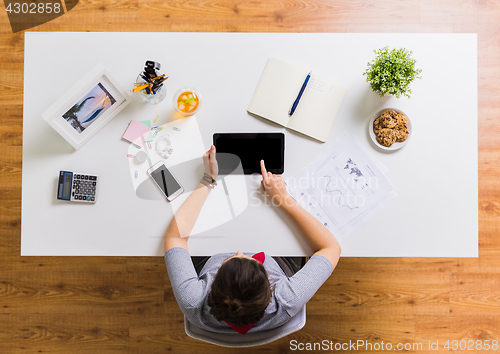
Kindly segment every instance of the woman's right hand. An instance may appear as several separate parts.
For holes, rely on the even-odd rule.
[[[288,193],[283,178],[266,171],[264,161],[261,159],[261,170],[263,179],[261,183],[264,193],[271,201],[275,205],[280,206],[289,217],[298,229],[310,247],[314,252],[315,255],[320,255],[328,259],[335,269],[341,253],[341,248],[338,242],[331,232],[319,221],[298,204]]]
[[[261,160],[261,170],[263,179],[261,183],[263,191],[267,198],[271,200],[274,205],[280,206],[284,206],[285,203],[290,204],[293,200],[287,192],[285,183],[282,177],[271,173],[266,171],[265,165],[263,160]]]

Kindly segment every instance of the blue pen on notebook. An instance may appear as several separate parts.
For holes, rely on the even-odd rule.
[[[295,111],[303,93],[307,85],[311,75],[311,72],[309,72],[303,84],[297,97],[289,111],[289,116],[292,116]]]

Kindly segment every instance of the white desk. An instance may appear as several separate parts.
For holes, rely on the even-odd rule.
[[[205,104],[196,118],[205,150],[210,146],[213,132],[248,132],[281,131],[286,134],[285,177],[294,174],[326,146],[247,114],[246,109],[268,57],[275,57],[308,69],[345,85],[349,89],[330,136],[329,141],[345,130],[356,135],[364,147],[389,168],[388,176],[399,195],[395,200],[342,244],[343,256],[411,256],[476,257],[478,247],[477,182],[477,42],[475,34],[252,34],[200,33],[49,33],[27,32],[25,36],[22,220],[21,255],[95,255],[158,256],[163,254],[162,236],[172,216],[171,206],[165,201],[140,199],[135,195],[126,155],[130,144],[120,139],[130,119],[152,119],[159,114],[159,124],[165,124],[175,119],[171,96],[180,86],[191,85],[201,90]],[[162,63],[162,73],[168,75],[166,100],[157,105],[148,105],[136,99],[77,152],[39,116],[58,98],[60,92],[72,86],[72,78],[78,79],[101,61],[124,88],[130,88],[147,58]],[[263,250],[274,255],[310,255],[310,250],[280,210],[250,206],[231,221],[191,237],[189,247],[193,255],[242,250],[251,252]],[[374,55],[373,50],[386,46],[411,49],[424,78],[412,84],[412,99],[380,98],[371,91],[362,74]],[[372,114],[383,107],[397,107],[408,113],[413,124],[414,133],[407,146],[396,152],[384,153],[374,149],[369,140],[367,125]],[[98,203],[94,205],[83,205],[56,200],[56,179],[60,169],[97,173],[102,177]]]

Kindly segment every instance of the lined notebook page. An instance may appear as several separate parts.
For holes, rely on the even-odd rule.
[[[313,73],[299,103],[295,112],[289,119],[287,127],[324,142],[327,140],[329,134],[346,93],[346,89],[342,86],[320,77]]]
[[[293,103],[297,97],[309,71],[271,57],[268,61],[249,105],[248,112],[262,117],[323,142],[327,139],[346,92],[346,88],[341,85],[325,79],[313,73],[294,113],[290,118],[288,113]]]
[[[308,71],[282,61],[271,58],[268,61],[255,91],[247,111],[287,127],[289,119],[288,112],[297,96],[308,73]]]

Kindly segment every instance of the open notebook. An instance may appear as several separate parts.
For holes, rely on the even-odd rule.
[[[341,85],[328,80],[312,73],[307,86],[293,115],[289,117],[288,113],[300,90],[309,71],[270,57],[267,63],[253,96],[247,111],[252,114],[259,116],[323,142],[327,139],[343,100],[347,89]]]

